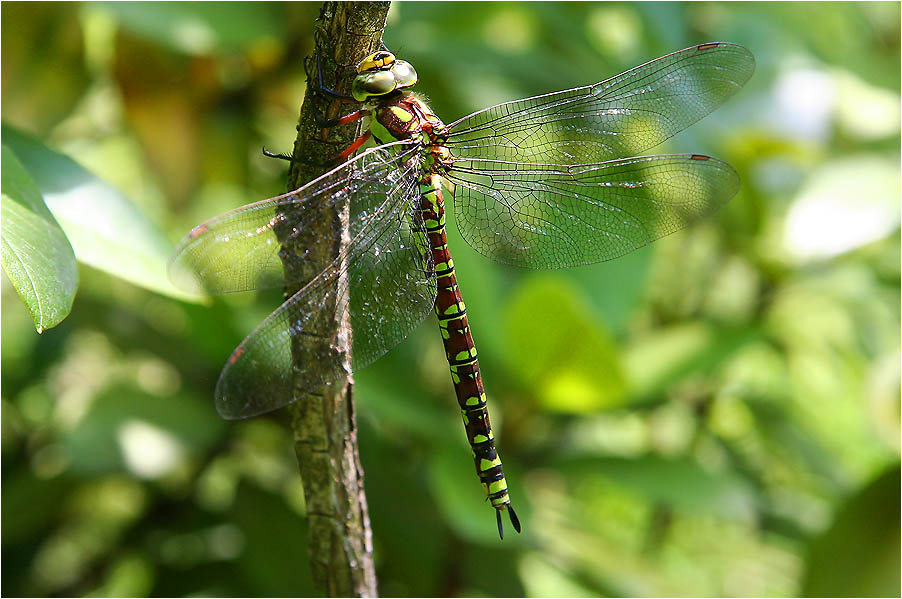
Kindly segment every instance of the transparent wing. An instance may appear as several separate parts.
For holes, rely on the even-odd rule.
[[[713,212],[732,198],[738,190],[739,177],[727,163],[705,156],[682,154],[640,157],[576,166],[514,164],[495,160],[467,160],[456,163],[448,176],[455,184],[455,217],[462,235],[475,250],[496,261],[521,267],[552,268],[575,266],[613,259],[687,226]]]
[[[390,187],[382,193],[383,203],[376,208],[339,258],[275,311],[236,348],[222,372],[216,387],[216,406],[221,416],[230,419],[251,417],[284,406],[300,393],[313,392],[351,372],[367,366],[403,340],[432,310],[436,294],[435,271],[419,209],[418,168],[414,163],[399,173],[389,168],[392,163],[387,161],[381,171],[368,170],[371,175],[381,175]],[[359,190],[349,197],[352,204],[369,203]],[[335,337],[336,321],[351,326],[341,328],[340,336]]]
[[[305,271],[304,264],[323,266],[336,252],[327,257],[311,255],[309,248],[338,248],[343,234],[353,238],[368,227],[385,207],[386,196],[400,184],[398,178],[403,172],[410,176],[409,164],[420,148],[402,143],[392,143],[364,152],[297,190],[236,209],[211,219],[194,228],[177,246],[169,263],[169,278],[178,286],[189,291],[216,294],[295,284],[312,279],[318,272]],[[331,220],[344,203],[349,203],[348,230],[321,225]],[[292,266],[285,269],[286,261]]]
[[[500,104],[474,113],[448,125],[447,145],[454,157],[475,159],[482,158],[524,163],[569,165],[599,162],[632,156],[653,147],[707,115],[740,89],[753,74],[755,63],[753,55],[743,47],[729,43],[709,43],[688,48],[659,58],[596,84]]]

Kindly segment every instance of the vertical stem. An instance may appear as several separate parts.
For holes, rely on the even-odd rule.
[[[371,530],[358,450],[355,410],[352,400],[352,384],[350,376],[321,390],[294,388],[295,402],[288,408],[295,441],[295,451],[304,488],[309,526],[309,551],[314,583],[327,596],[350,597],[377,597]],[[324,87],[349,95],[357,61],[378,50],[390,2],[324,2],[319,19],[319,55]],[[319,85],[315,55],[312,59],[307,92],[301,109],[292,165],[289,173],[288,189],[296,189],[330,169],[332,158],[359,137],[359,126],[347,125],[322,130],[313,121],[312,90]],[[284,260],[284,267],[294,280],[308,281],[334,260],[347,240],[347,209],[328,214],[293,240],[282,238],[284,255],[305,255],[306,260]],[[358,105],[320,95],[315,109],[325,118],[335,118],[356,109]],[[337,348],[351,336],[349,322],[339,316],[316,330],[333,330],[331,338],[321,340]],[[316,362],[306,359],[303,346],[292,344],[294,370],[316,368]],[[350,374],[350,356],[346,356],[346,370]],[[301,286],[285,290],[289,295]]]

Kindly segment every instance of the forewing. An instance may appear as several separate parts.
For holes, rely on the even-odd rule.
[[[517,165],[491,160],[470,160],[458,163],[448,176],[455,184],[455,217],[463,237],[477,251],[499,262],[523,267],[540,268],[570,267],[613,259],[687,226],[713,212],[732,198],[738,190],[739,178],[727,163],[705,156],[684,154],[641,157],[568,167],[552,165]]]
[[[194,228],[177,246],[169,263],[170,279],[178,286],[189,291],[215,294],[244,291],[252,289],[298,284],[311,279],[318,273],[296,265],[305,263],[322,268],[322,256],[311,255],[309,248],[339,248],[342,234],[353,238],[370,224],[378,208],[384,204],[387,194],[397,185],[399,174],[409,170],[408,164],[419,149],[402,143],[394,143],[369,150],[294,191],[236,209],[211,219]],[[322,224],[344,209],[346,203],[348,212],[348,227],[329,227]],[[286,261],[291,261],[295,266],[285,269]]]
[[[474,113],[450,124],[447,145],[454,157],[495,159],[512,162],[568,165],[600,162],[632,156],[653,147],[707,115],[740,89],[753,74],[755,63],[753,55],[741,46],[729,43],[709,43],[688,48],[659,58],[596,84],[500,104]]]
[[[294,295],[274,312],[235,349],[220,377],[216,389],[216,406],[220,414],[227,419],[246,418],[276,409],[289,403],[299,394],[316,392],[324,386],[368,365],[402,341],[432,310],[436,293],[435,273],[431,255],[426,249],[425,227],[418,206],[419,199],[417,169],[411,168],[407,174],[397,180],[362,232],[353,239],[345,252],[314,280]]]

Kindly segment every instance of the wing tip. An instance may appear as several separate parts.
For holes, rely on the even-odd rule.
[[[706,42],[686,49],[689,50],[694,50],[701,53],[721,49],[730,51],[747,63],[747,76],[743,79],[737,82],[741,86],[745,84],[751,77],[754,73],[756,68],[756,60],[754,55],[749,49],[742,45],[734,42]]]

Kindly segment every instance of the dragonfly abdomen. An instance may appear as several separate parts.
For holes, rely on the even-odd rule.
[[[500,513],[507,510],[514,528],[519,532],[521,526],[511,505],[501,460],[497,451],[486,405],[486,397],[478,363],[478,354],[469,328],[465,305],[460,292],[446,237],[445,225],[444,192],[454,193],[452,184],[440,174],[426,173],[421,181],[421,209],[435,266],[437,290],[435,309],[451,374],[477,473],[488,500],[497,511],[499,533],[503,537]]]

